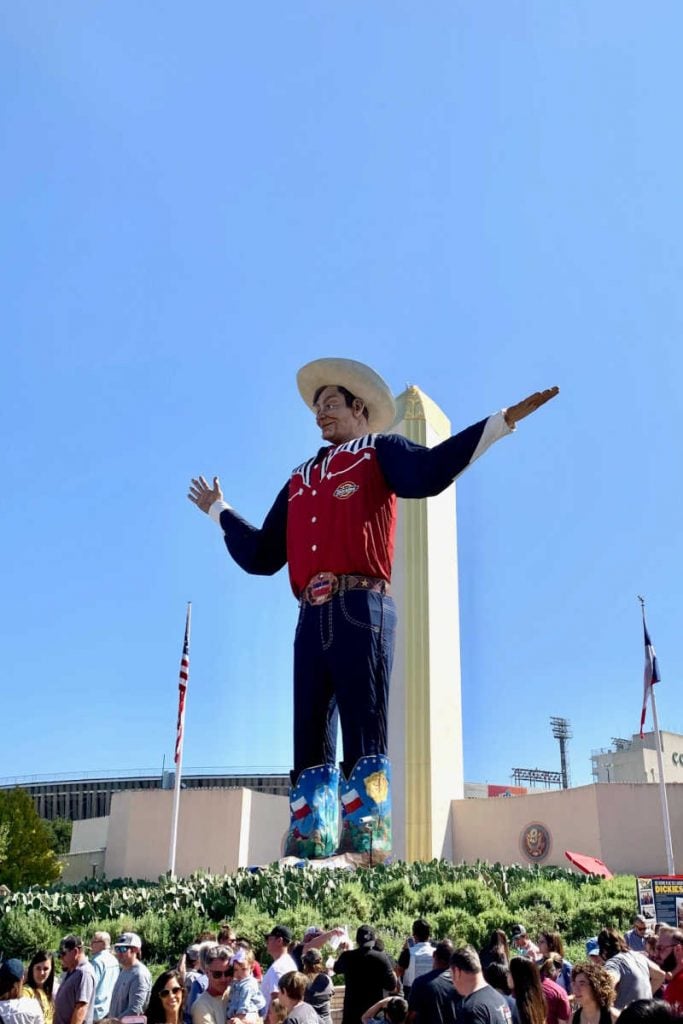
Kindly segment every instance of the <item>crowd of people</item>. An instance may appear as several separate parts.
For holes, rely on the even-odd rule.
[[[572,965],[566,958],[561,934],[543,931],[532,940],[523,924],[514,925],[509,934],[496,928],[482,949],[433,938],[428,921],[418,918],[397,959],[391,959],[375,930],[367,924],[358,928],[353,944],[343,927],[326,930],[313,926],[296,942],[288,927],[276,924],[265,938],[270,964],[263,970],[250,942],[225,925],[217,932],[203,932],[176,962],[154,980],[141,958],[142,940],[136,933],[124,932],[112,943],[108,932],[94,932],[87,948],[78,935],[65,935],[56,953],[38,949],[26,968],[20,960],[11,958],[0,962],[0,1024],[263,1024],[332,1024],[333,976],[343,984],[342,1024],[605,1024],[683,1020],[683,930],[660,924],[650,935],[647,922],[637,916],[626,935],[607,927],[586,943],[585,957]]]

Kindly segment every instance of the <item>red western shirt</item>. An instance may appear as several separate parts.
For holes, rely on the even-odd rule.
[[[393,557],[397,498],[425,498],[442,492],[497,439],[511,432],[501,412],[469,427],[431,449],[418,445],[397,434],[369,434],[337,446],[322,448],[318,454],[294,470],[288,483],[281,490],[260,529],[248,523],[223,501],[215,501],[209,512],[222,528],[228,552],[243,569],[251,574],[272,575],[288,563],[292,588],[297,598],[314,575],[321,571],[372,576],[390,581]]]
[[[396,520],[396,496],[389,488],[378,462],[374,435],[367,435],[331,449],[320,462],[312,459],[295,470],[288,484],[287,557],[293,592],[299,595],[317,572],[327,571],[340,575],[356,574],[391,580]]]

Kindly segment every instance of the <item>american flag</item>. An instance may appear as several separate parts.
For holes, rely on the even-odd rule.
[[[191,604],[188,602],[184,640],[179,673],[179,696],[176,739],[174,760],[176,767],[180,765],[182,753],[186,693],[189,676],[189,652]]]
[[[643,621],[645,652],[643,705],[642,705],[640,729],[640,737],[643,738],[643,729],[645,721],[648,701],[654,684],[660,681],[659,669],[655,650],[652,644],[647,627],[643,609]]]

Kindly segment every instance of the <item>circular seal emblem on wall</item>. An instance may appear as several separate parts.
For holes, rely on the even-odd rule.
[[[542,824],[535,822],[526,826],[522,831],[520,837],[520,844],[521,852],[529,859],[534,862],[538,862],[544,859],[550,851],[551,847],[551,836],[549,830]]]

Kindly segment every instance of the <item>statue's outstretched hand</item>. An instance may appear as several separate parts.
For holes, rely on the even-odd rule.
[[[505,412],[505,419],[508,426],[512,427],[520,420],[528,416],[556,396],[559,392],[559,388],[556,386],[549,389],[534,393],[516,404],[507,408]]]
[[[188,495],[189,500],[195,504],[203,512],[208,513],[213,503],[218,500],[223,500],[223,494],[218,477],[213,477],[213,486],[209,486],[204,476],[197,478],[192,478]]]

